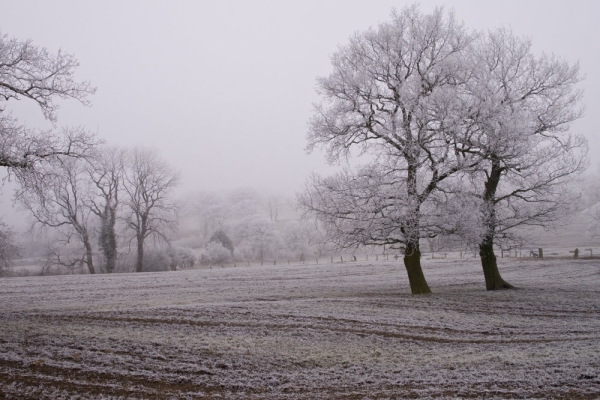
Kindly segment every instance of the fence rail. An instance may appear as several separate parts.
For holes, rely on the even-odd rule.
[[[230,263],[207,266],[198,266],[194,268],[220,268],[260,266],[315,265],[329,263],[374,262],[395,261],[402,261],[404,255],[399,253],[375,254],[363,254],[348,254],[307,258],[303,260],[281,259],[271,259],[262,261],[241,261]],[[495,252],[498,259],[521,259],[525,260],[529,259],[533,260],[541,258],[546,259],[583,259],[600,258],[600,248],[591,248],[587,247],[577,248],[560,248],[550,247],[546,248],[540,247],[522,247],[524,248],[507,250],[495,249]],[[421,255],[422,260],[459,259],[463,259],[467,260],[480,258],[478,252],[470,250],[447,250],[449,251],[422,252]]]

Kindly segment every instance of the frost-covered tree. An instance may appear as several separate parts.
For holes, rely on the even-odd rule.
[[[263,207],[262,206],[263,200],[257,191],[250,188],[241,188],[231,191],[227,197],[228,207],[228,218],[234,221],[242,220],[242,219],[263,214],[262,211]]]
[[[229,206],[227,200],[222,195],[215,193],[201,192],[195,194],[192,207],[193,217],[197,218],[200,225],[201,235],[204,240],[208,239],[213,232],[223,229],[225,224],[229,217]]]
[[[390,21],[354,36],[332,56],[333,73],[318,80],[318,91],[323,100],[315,109],[308,133],[308,151],[318,147],[326,149],[329,162],[337,162],[350,156],[352,151],[371,154],[376,160],[372,166],[381,176],[368,176],[363,170],[356,173],[364,185],[358,191],[392,194],[393,198],[382,210],[377,209],[379,199],[361,199],[362,193],[353,192],[353,173],[345,173],[331,180],[316,178],[311,181],[303,204],[328,226],[328,230],[342,245],[379,244],[393,243],[404,249],[404,262],[413,294],[431,292],[421,269],[419,239],[431,234],[423,224],[424,208],[444,180],[464,168],[464,160],[456,158],[449,138],[461,121],[457,91],[465,76],[460,64],[473,38],[452,16],[439,8],[429,14],[422,13],[414,6],[393,13]],[[383,223],[374,228],[369,218],[374,216],[380,221],[393,220],[393,226],[387,228]],[[375,182],[384,186],[368,186]]]
[[[92,240],[93,232],[91,212],[88,203],[91,190],[91,182],[85,168],[86,159],[63,156],[55,156],[50,163],[45,163],[35,170],[28,173],[21,173],[19,180],[19,187],[15,193],[15,198],[18,203],[32,214],[35,224],[50,228],[57,228],[61,233],[65,244],[69,243],[75,236],[81,244],[81,256],[76,258],[86,265],[89,273],[94,275],[93,251]],[[64,264],[60,257],[60,252],[54,251],[51,255],[56,256],[52,263]]]
[[[290,254],[301,259],[311,254],[320,257],[323,253],[328,243],[324,233],[320,230],[318,221],[307,219],[292,221],[288,222],[283,229],[282,234],[282,239],[286,247]]]
[[[175,206],[172,197],[173,191],[179,183],[179,173],[161,158],[157,150],[147,148],[136,147],[127,154],[123,184],[123,197],[122,201],[124,214],[123,218],[127,226],[133,233],[137,249],[136,272],[143,272],[144,247],[145,241],[150,235],[159,240],[166,240],[168,232],[175,228],[176,224]]]
[[[469,73],[461,98],[466,106],[467,124],[457,137],[457,151],[482,159],[468,179],[464,180],[476,198],[478,212],[470,226],[462,224],[468,240],[478,243],[487,290],[512,288],[499,274],[493,247],[496,243],[514,239],[514,228],[525,225],[547,226],[555,223],[574,201],[569,188],[574,175],[583,171],[587,164],[587,144],[584,138],[569,132],[569,124],[581,116],[581,91],[576,87],[581,78],[578,65],[547,55],[536,56],[532,52],[530,41],[516,36],[506,29],[498,29],[480,37],[471,47],[464,67]]]
[[[77,156],[86,152],[90,146],[96,143],[95,137],[83,129],[65,129],[61,132],[33,130],[18,122],[6,109],[6,103],[11,100],[28,99],[38,104],[45,118],[53,123],[57,121],[56,114],[59,107],[56,99],[74,99],[85,105],[89,105],[88,96],[96,91],[87,81],[76,81],[74,75],[79,64],[73,55],[59,51],[55,54],[49,53],[47,49],[36,46],[29,40],[21,41],[0,33],[0,165],[11,169],[32,168],[38,161],[57,155],[66,155]]]
[[[233,258],[232,253],[219,242],[215,241],[209,241],[206,245],[200,259],[201,264],[206,265],[224,264],[230,262]]]
[[[105,268],[107,273],[112,273],[115,269],[117,258],[117,238],[116,227],[120,193],[125,171],[125,153],[123,149],[112,147],[102,147],[97,150],[87,165],[86,170],[92,183],[93,194],[90,198],[89,205],[91,211],[95,214],[99,221],[98,244],[104,256]]]
[[[13,260],[19,256],[22,251],[16,243],[16,235],[13,229],[6,224],[0,220],[0,276],[5,275],[8,269],[11,265]]]
[[[175,270],[179,267],[186,268],[192,268],[196,262],[196,258],[193,253],[189,248],[180,247],[176,247],[170,246],[168,249],[168,253],[170,260],[170,264],[171,270]]]
[[[280,239],[274,225],[269,219],[254,215],[241,220],[234,226],[237,244],[237,249],[236,253],[243,255],[248,259],[264,262],[267,257],[275,256],[280,245]]]
[[[282,203],[282,199],[277,196],[270,196],[263,200],[263,207],[272,222],[275,223],[278,221],[279,214]]]
[[[232,241],[229,237],[224,231],[220,230],[218,230],[211,236],[210,241],[211,242],[216,242],[220,243],[223,247],[229,250],[232,256],[233,256],[234,250],[234,246]]]

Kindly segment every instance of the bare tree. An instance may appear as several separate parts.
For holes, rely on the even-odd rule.
[[[21,251],[19,247],[17,246],[15,238],[16,235],[13,229],[8,226],[4,222],[0,221],[0,276],[5,275],[7,272],[8,268],[12,265],[12,261],[19,256]]]
[[[193,206],[192,205],[194,216],[198,219],[201,226],[201,232],[204,240],[208,240],[215,231],[222,230],[229,215],[228,203],[221,195],[214,193],[201,192],[194,195]]]
[[[282,233],[282,238],[289,252],[293,255],[301,259],[306,258],[309,254],[313,254],[318,257],[322,256],[327,244],[326,238],[319,228],[319,224],[317,220],[304,219],[300,220],[287,222]]]
[[[437,191],[441,182],[465,167],[465,160],[456,158],[448,140],[460,120],[459,115],[455,110],[458,86],[464,79],[464,72],[460,67],[461,59],[473,39],[451,14],[447,17],[441,8],[430,14],[423,14],[414,6],[397,13],[393,12],[391,21],[351,38],[349,43],[332,56],[333,73],[329,76],[318,80],[318,90],[324,99],[323,103],[317,106],[308,132],[308,151],[318,147],[326,148],[329,162],[335,162],[350,156],[353,149],[376,156],[378,168],[390,168],[394,179],[385,180],[395,184],[393,208],[385,211],[395,216],[394,235],[384,229],[370,232],[368,236],[370,244],[386,244],[393,241],[404,249],[404,261],[413,294],[431,292],[421,269],[419,239],[431,233],[423,231],[422,220],[424,203]],[[333,208],[312,210],[325,221],[335,222],[335,233],[344,237],[343,243],[365,244],[363,231],[355,229],[359,223],[366,222],[360,202],[352,203],[353,194],[344,200],[340,196],[334,197],[349,207],[336,215],[337,202],[331,203]],[[316,186],[317,180],[312,182],[315,190],[308,198],[329,188]],[[349,224],[345,224],[346,212],[359,217]],[[348,185],[345,194],[351,194],[352,187]],[[373,215],[379,211],[375,208],[368,211]],[[352,179],[349,173],[340,180]]]
[[[472,225],[482,228],[472,237],[478,243],[487,289],[492,290],[512,288],[499,274],[493,247],[496,241],[504,242],[514,240],[514,228],[523,225],[547,226],[556,222],[572,202],[569,185],[574,175],[583,171],[587,165],[587,144],[584,138],[569,132],[569,124],[582,115],[581,102],[582,92],[575,87],[581,79],[578,66],[547,55],[536,56],[532,54],[530,41],[517,37],[505,29],[498,29],[483,36],[474,44],[466,61],[470,72],[463,99],[468,106],[467,127],[457,137],[457,151],[482,158],[470,178],[471,189],[479,204],[478,222]]]
[[[257,215],[253,215],[239,221],[235,226],[237,246],[236,254],[241,254],[248,259],[256,260],[263,263],[268,256],[274,256],[277,250],[280,246],[280,240],[273,223],[263,217]]]
[[[124,161],[125,155],[124,150],[114,147],[103,147],[98,150],[88,164],[86,169],[92,182],[93,190],[96,194],[90,197],[89,202],[90,209],[99,219],[100,223],[98,240],[100,248],[104,254],[105,268],[107,273],[112,273],[115,269],[117,257],[117,236],[115,227],[117,220],[117,214],[119,206],[119,196],[125,171]]]
[[[76,156],[83,153],[96,142],[95,137],[82,129],[65,129],[61,134],[50,131],[35,131],[20,124],[7,111],[4,103],[13,100],[28,99],[37,103],[46,119],[56,123],[56,113],[59,108],[56,99],[76,99],[84,105],[89,105],[88,96],[96,91],[87,81],[76,81],[74,75],[76,69],[79,65],[74,56],[60,51],[54,55],[44,48],[37,47],[29,40],[22,41],[0,34],[0,166],[12,168],[31,168],[38,160],[57,155],[69,155]]]
[[[124,219],[129,229],[133,231],[137,249],[136,272],[143,272],[144,246],[145,241],[150,235],[160,240],[167,240],[167,233],[175,228],[176,223],[175,206],[171,198],[173,190],[179,183],[179,173],[164,161],[156,150],[147,148],[137,147],[128,153],[123,183],[124,195],[123,203],[125,215]]]
[[[84,260],[90,274],[95,274],[93,260],[91,220],[90,216],[91,212],[88,206],[89,195],[91,190],[89,177],[84,168],[85,160],[66,156],[58,156],[53,158],[52,162],[44,164],[43,167],[29,173],[21,173],[19,180],[20,186],[15,193],[15,200],[33,214],[34,223],[46,227],[63,229],[66,244],[70,242],[73,236],[78,238],[82,246],[83,253],[80,259]]]
[[[278,220],[280,208],[280,204],[281,202],[278,196],[270,196],[265,199],[263,205],[264,209],[267,213],[272,223],[276,223]]]

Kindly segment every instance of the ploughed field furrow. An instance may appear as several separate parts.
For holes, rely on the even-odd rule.
[[[548,374],[531,374],[536,368],[544,371],[543,352],[551,359],[570,350],[583,352],[596,346],[597,338],[547,343],[543,340],[506,340],[494,332],[481,333],[493,337],[487,340],[467,340],[468,332],[425,327],[406,326],[406,332],[415,331],[420,334],[394,335],[399,326],[382,325],[370,326],[362,321],[321,317],[294,318],[293,322],[274,323],[281,318],[241,311],[225,310],[221,312],[196,310],[173,314],[173,310],[152,309],[153,318],[141,318],[142,312],[113,313],[104,319],[97,315],[59,315],[25,318],[41,332],[47,327],[58,328],[43,335],[30,334],[21,342],[13,338],[10,346],[4,341],[2,348],[12,350],[12,373],[2,372],[6,381],[27,375],[26,382],[45,387],[66,387],[86,393],[103,392],[102,387],[116,396],[153,396],[157,394],[186,393],[187,388],[195,388],[197,396],[217,391],[231,397],[296,398],[309,386],[313,392],[362,396],[373,393],[384,398],[396,393],[421,397],[430,393],[445,393],[452,396],[476,398],[485,394],[503,397],[530,397],[559,381],[555,395],[578,388],[580,394],[597,393],[600,381],[595,374],[599,366],[590,365],[590,360],[582,360],[591,371],[579,373],[576,364]],[[453,384],[466,378],[471,386],[467,392]],[[509,350],[521,359],[516,361],[505,353]],[[537,363],[525,362],[532,354],[537,357]],[[502,382],[495,382],[494,374],[502,374]],[[531,378],[537,383],[537,389],[531,388]],[[98,332],[104,332],[105,338],[97,338]],[[26,320],[12,322],[25,326]],[[481,373],[491,368],[495,373]]]
[[[0,377],[0,398],[66,398],[79,394],[84,398],[212,398],[266,399],[359,398],[599,398],[600,386],[600,277],[592,274],[597,265],[583,263],[569,266],[553,261],[529,261],[507,268],[506,278],[522,289],[490,293],[482,289],[477,263],[437,262],[425,266],[434,294],[429,296],[407,295],[398,264],[364,264],[304,266],[293,270],[283,267],[223,269],[159,274],[52,278],[51,285],[41,277],[0,281]]]
[[[273,302],[266,304],[259,302],[231,305],[183,307],[115,312],[31,313],[25,319],[9,314],[3,318],[7,323],[13,318],[30,321],[35,320],[48,326],[64,326],[70,324],[110,329],[115,326],[133,331],[153,329],[199,332],[210,330],[224,335],[240,329],[281,331],[301,329],[318,333],[353,333],[361,336],[370,335],[408,340],[436,341],[442,343],[550,342],[555,341],[592,340],[600,338],[598,314],[589,309],[552,310],[541,315],[540,305],[519,303],[509,307],[497,308],[492,311],[487,307],[475,306],[470,309],[461,302],[438,301],[415,305],[421,312],[413,316],[410,309],[398,307],[396,302],[387,303],[381,300],[359,301],[349,299],[345,301],[335,300],[328,307],[330,312],[319,316],[306,315],[312,310],[316,310],[323,301],[315,301],[303,310],[289,301]],[[419,318],[424,312],[429,314],[429,318]],[[545,308],[553,308],[552,303]],[[499,318],[499,323],[492,323]]]

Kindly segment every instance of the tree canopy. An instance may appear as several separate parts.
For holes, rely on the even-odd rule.
[[[79,64],[73,55],[60,51],[52,55],[47,49],[34,45],[31,40],[19,40],[0,33],[0,166],[12,168],[30,168],[39,160],[55,155],[77,155],[85,151],[96,142],[94,135],[81,128],[64,128],[59,132],[52,130],[39,130],[30,128],[16,120],[6,108],[7,101],[27,99],[36,103],[46,119],[56,124],[59,107],[58,99],[75,99],[85,106],[91,105],[88,95],[95,93],[95,89],[89,81],[79,81],[75,79],[75,72]]]
[[[533,56],[529,42],[504,29],[482,33],[467,29],[441,7],[426,15],[413,5],[391,15],[391,20],[354,36],[332,56],[332,73],[317,80],[322,102],[316,105],[309,124],[307,149],[323,148],[329,162],[346,164],[344,171],[332,177],[313,176],[299,199],[305,209],[325,223],[330,237],[340,247],[375,244],[395,246],[404,249],[404,261],[413,293],[426,293],[430,291],[421,269],[419,240],[442,234],[461,234],[465,240],[479,244],[488,289],[509,288],[497,271],[493,249],[494,238],[498,233],[505,237],[511,229],[522,224],[545,224],[555,221],[565,208],[568,178],[585,168],[587,146],[583,137],[568,133],[569,123],[581,116],[581,93],[576,86],[581,79],[578,67],[553,56]],[[346,163],[351,156],[369,155],[369,164],[354,169]]]

